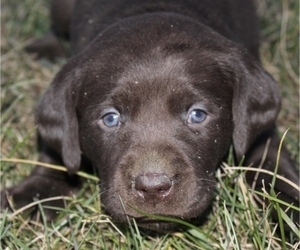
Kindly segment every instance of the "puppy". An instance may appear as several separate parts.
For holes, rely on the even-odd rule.
[[[2,192],[2,207],[8,207],[7,196],[12,197],[17,208],[33,201],[34,197],[42,198],[73,194],[80,188],[82,181],[75,173],[83,166],[92,167],[101,180],[101,198],[105,208],[115,221],[124,222],[127,216],[136,219],[139,225],[154,229],[169,228],[171,224],[154,221],[141,215],[137,210],[152,214],[168,216],[189,220],[200,218],[213,200],[215,183],[214,172],[226,156],[231,145],[233,145],[237,162],[243,161],[244,165],[261,166],[266,170],[274,171],[280,138],[276,134],[275,121],[280,108],[280,92],[276,82],[262,67],[259,61],[258,23],[254,3],[248,0],[207,1],[155,0],[76,1],[53,1],[53,34],[69,38],[72,55],[68,62],[56,76],[37,106],[36,115],[39,136],[40,158],[42,162],[65,165],[67,173],[37,166],[29,177],[20,184]],[[284,148],[280,156],[278,173],[297,184],[299,180],[295,165]],[[277,179],[275,189],[283,200],[298,204],[299,192],[284,182]],[[260,174],[256,182],[258,190],[264,182],[267,189],[274,176]],[[48,220],[55,218],[55,210],[45,209]],[[61,16],[59,10],[68,6],[70,15]],[[63,206],[63,201],[47,203],[53,206]],[[246,175],[250,184],[253,180],[253,174]],[[260,162],[266,149],[267,153],[264,162]]]

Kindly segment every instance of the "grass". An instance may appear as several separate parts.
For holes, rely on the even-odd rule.
[[[270,218],[271,211],[280,201],[273,196],[266,193],[261,194],[274,200],[268,207],[258,208],[253,199],[255,195],[245,183],[244,170],[230,167],[233,161],[229,158],[227,163],[215,174],[218,181],[217,196],[207,220],[202,226],[183,225],[184,230],[179,230],[168,234],[154,235],[140,231],[134,223],[125,228],[113,224],[109,217],[101,213],[101,204],[97,194],[99,193],[97,181],[87,176],[88,182],[76,197],[70,197],[65,209],[62,210],[58,219],[50,224],[45,222],[43,216],[43,208],[39,200],[41,214],[39,222],[28,221],[16,211],[12,214],[1,214],[0,233],[1,244],[0,249],[168,249],[299,249],[299,238],[293,224],[288,222],[294,232],[284,236],[280,234],[280,224],[275,224]],[[49,26],[47,0],[2,0],[1,77],[1,157],[13,160],[1,162],[1,188],[17,184],[29,174],[35,164],[30,161],[22,163],[22,159],[34,161],[37,157],[35,131],[33,116],[34,105],[53,77],[64,62],[50,63],[44,60],[35,61],[22,50],[30,39],[46,33]],[[283,94],[283,104],[278,123],[282,135],[290,127],[285,142],[295,160],[299,159],[299,113],[298,80],[299,72],[298,19],[299,1],[285,1],[264,0],[259,3],[258,10],[261,16],[262,38],[261,54],[264,67],[281,83]],[[283,211],[279,211],[283,220],[286,219]]]

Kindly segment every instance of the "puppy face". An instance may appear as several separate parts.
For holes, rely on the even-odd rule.
[[[211,201],[214,191],[214,172],[233,142],[237,157],[242,157],[259,134],[274,124],[279,107],[279,92],[275,82],[245,51],[208,28],[189,19],[178,15],[153,14],[135,19],[133,23],[131,19],[113,26],[98,36],[83,52],[72,59],[56,77],[40,103],[37,112],[37,120],[40,135],[53,148],[59,152],[69,172],[77,171],[80,164],[80,153],[84,154],[95,166],[101,179],[101,198],[106,209],[117,221],[125,221],[126,216],[137,218],[141,224],[144,220],[137,209],[147,213],[172,216],[187,219],[199,217]]]
[[[188,64],[187,59],[178,55],[162,56],[163,52],[157,51],[143,59],[132,63],[123,69],[114,89],[100,102],[93,100],[91,106],[81,107],[80,135],[82,148],[85,153],[97,167],[102,181],[102,197],[108,211],[118,219],[124,220],[125,214],[137,218],[142,217],[131,207],[139,209],[147,213],[169,215],[184,218],[192,218],[200,215],[212,200],[214,189],[214,171],[222,159],[230,144],[233,127],[231,113],[232,91],[216,90],[219,85],[218,78],[220,71],[216,65],[213,69],[200,71],[193,75],[193,66]],[[89,99],[89,90],[83,89],[84,97]],[[92,92],[98,92],[94,86]],[[120,200],[124,203],[124,209]]]

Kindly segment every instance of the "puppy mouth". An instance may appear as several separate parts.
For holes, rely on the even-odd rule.
[[[213,197],[210,192],[204,192],[199,189],[198,193],[202,198],[193,199],[190,194],[195,192],[194,191],[195,186],[191,180],[187,183],[189,185],[177,186],[175,180],[171,180],[171,185],[170,189],[166,191],[164,189],[162,195],[158,193],[143,194],[139,194],[137,190],[131,188],[126,191],[122,190],[122,192],[119,190],[111,197],[109,203],[105,198],[104,202],[106,211],[111,215],[113,219],[119,223],[128,223],[128,221],[135,221],[141,228],[157,231],[162,231],[184,226],[184,222],[198,220],[198,218],[202,218],[202,214],[208,207],[211,202]],[[133,188],[136,184],[132,184]]]
[[[145,217],[140,217],[142,218],[136,218],[134,219],[140,227],[144,229],[153,231],[158,232],[164,233],[175,228],[178,228],[180,224],[176,223],[178,222],[173,222],[169,221],[166,219],[157,219]]]
[[[142,213],[140,217],[138,217],[126,214],[127,220],[122,222],[124,223],[128,223],[129,221],[133,221],[137,223],[139,227],[147,230],[164,233],[168,232],[168,231],[184,227],[192,227],[191,223],[195,223],[198,224],[202,222],[204,217],[199,216],[199,215],[191,217],[192,218],[184,218],[181,216],[176,215],[156,214],[146,214],[140,211],[137,212]]]
[[[199,216],[206,208],[212,200],[213,194],[211,187],[211,183],[213,178],[204,171],[200,171],[196,172],[196,163],[186,159],[187,157],[180,152],[168,148],[168,155],[155,151],[143,152],[146,150],[139,149],[124,156],[118,165],[117,171],[110,177],[111,182],[106,182],[107,186],[103,188],[108,191],[103,193],[101,198],[107,212],[116,220],[120,222],[126,222],[128,218],[133,219],[139,224],[147,225],[148,224],[163,223],[172,224],[174,223],[172,219],[189,220]]]

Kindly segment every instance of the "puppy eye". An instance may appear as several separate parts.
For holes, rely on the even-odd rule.
[[[107,127],[115,127],[120,125],[120,119],[119,114],[118,114],[114,112],[111,112],[106,114],[102,117],[101,121],[102,119],[103,124]]]
[[[207,115],[208,114],[204,111],[200,109],[194,109],[190,111],[188,115],[187,122],[190,123],[201,123],[206,119]]]

